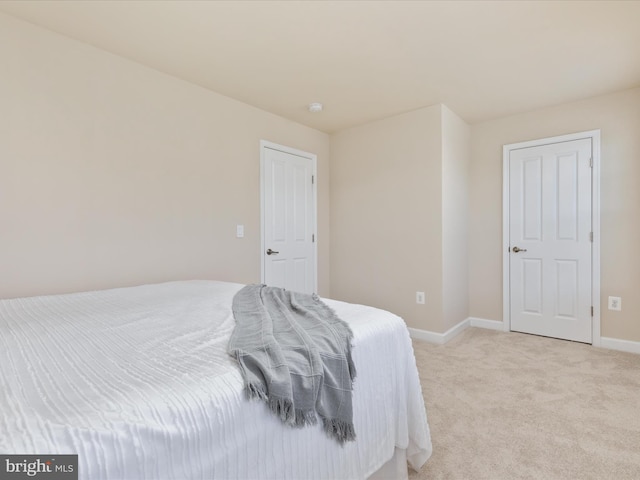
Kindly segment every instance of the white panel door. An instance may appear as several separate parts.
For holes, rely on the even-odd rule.
[[[305,293],[314,293],[316,289],[315,234],[315,215],[313,173],[313,160],[309,158],[263,146],[263,229],[264,250],[262,255],[263,261],[264,283],[268,285]]]
[[[591,280],[592,276],[591,207],[591,186],[592,170],[590,164],[592,152],[591,139],[577,140],[512,150],[509,157],[509,228],[510,312],[511,330],[588,343],[592,343]]]

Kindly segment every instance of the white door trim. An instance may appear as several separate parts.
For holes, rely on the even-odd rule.
[[[509,180],[510,176],[509,167],[510,152],[517,149],[540,146],[549,144],[589,138],[592,143],[593,168],[592,175],[592,219],[593,237],[592,260],[592,290],[591,288],[593,310],[592,327],[592,344],[597,347],[601,346],[600,286],[600,129],[506,145],[503,146],[503,242],[502,247],[503,255],[502,259],[503,267],[503,331],[510,331],[510,294],[509,241],[509,196],[510,189]]]
[[[309,159],[312,163],[312,170],[315,181],[312,186],[313,204],[313,209],[312,224],[315,237],[313,244],[313,265],[314,269],[313,290],[317,294],[318,278],[318,261],[317,248],[318,240],[317,217],[317,155],[264,140],[260,140],[260,233],[261,237],[260,244],[261,283],[265,283],[265,265],[266,245],[264,233],[265,221],[265,190],[264,186],[265,178],[265,149],[269,149],[276,150]]]

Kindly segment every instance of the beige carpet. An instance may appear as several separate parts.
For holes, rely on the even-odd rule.
[[[410,479],[545,479],[640,479],[640,355],[611,351],[576,343],[521,334],[470,328],[447,344],[438,346],[419,341],[414,344],[434,447],[434,454],[418,474],[410,470]]]

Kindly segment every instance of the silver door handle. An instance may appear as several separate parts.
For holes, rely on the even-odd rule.
[[[276,254],[275,255],[279,254],[279,251],[275,251],[270,248],[266,251],[267,255],[272,255]]]
[[[516,253],[520,252],[524,252],[528,251],[526,249],[522,249],[516,246],[512,248],[512,251]]]

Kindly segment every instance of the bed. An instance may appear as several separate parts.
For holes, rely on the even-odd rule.
[[[0,300],[0,454],[78,454],[79,479],[353,479],[406,477],[406,462],[417,470],[428,460],[432,449],[424,403],[410,339],[403,319],[379,309],[324,299],[327,304],[350,325],[355,337],[353,355],[358,372],[353,391],[354,420],[358,440],[341,445],[326,436],[319,425],[299,429],[286,427],[268,411],[264,403],[245,398],[242,378],[226,347],[235,324],[231,310],[232,298],[244,285],[211,281],[182,281],[90,292]]]

